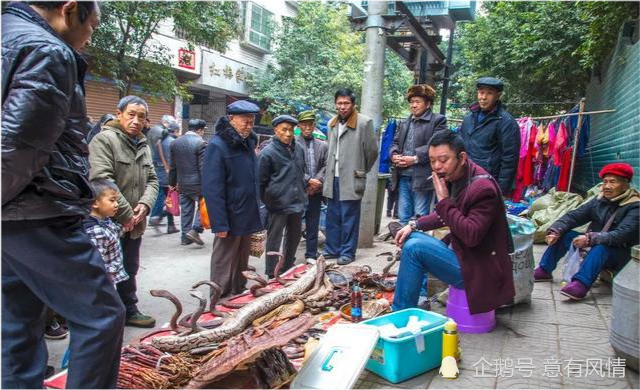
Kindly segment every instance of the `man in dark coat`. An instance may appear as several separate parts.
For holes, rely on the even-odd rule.
[[[279,252],[284,234],[284,246],[283,250],[284,264],[281,268],[281,272],[291,268],[295,262],[295,254],[301,238],[301,223],[306,201],[306,190],[309,179],[305,179],[305,159],[302,149],[294,140],[294,128],[298,121],[289,115],[282,115],[273,119],[274,136],[271,141],[261,152],[258,159],[258,173],[261,199],[268,212],[265,273],[269,278],[273,278],[275,267],[278,261],[278,255],[269,255],[269,252]]]
[[[584,298],[602,270],[608,270],[612,275],[621,270],[631,258],[631,247],[639,243],[639,219],[640,193],[629,185],[633,175],[633,168],[627,163],[615,163],[604,166],[599,175],[602,179],[602,194],[578,208],[569,212],[551,225],[547,233],[546,241],[549,246],[540,261],[540,265],[534,272],[535,282],[552,281],[552,273],[559,261],[567,252],[572,244],[579,249],[589,249],[577,273],[573,276],[572,281],[561,289],[562,294],[574,300],[579,300]],[[572,230],[589,222],[590,224],[586,234],[580,234]]]
[[[153,139],[149,143],[152,152],[153,164],[158,178],[159,186],[158,196],[154,204],[150,214],[149,224],[157,228],[165,215],[167,218],[167,234],[171,234],[179,232],[174,223],[174,216],[165,210],[165,203],[169,188],[169,183],[168,178],[171,162],[171,152],[170,154],[171,145],[177,137],[178,128],[177,123],[164,129],[158,138],[153,138],[154,134],[150,131]]]
[[[478,102],[470,107],[470,113],[465,116],[459,132],[465,143],[469,158],[488,172],[495,178],[499,185],[503,196],[511,194],[514,185],[519,157],[520,143],[520,134],[518,124],[500,100],[504,86],[501,80],[491,77],[482,77],[477,82],[477,90]]]
[[[308,201],[304,215],[306,246],[305,259],[314,260],[318,257],[318,239],[322,202],[323,197],[322,192],[325,175],[328,147],[326,142],[314,137],[316,115],[314,111],[310,110],[301,112],[298,117],[300,131],[300,135],[296,137],[296,141],[300,146],[304,154],[305,162],[305,178],[309,183],[307,191],[308,197]]]
[[[171,165],[169,173],[169,186],[177,188],[180,195],[181,225],[182,229],[181,240],[181,245],[188,245],[194,242],[200,245],[205,245],[199,235],[203,230],[200,224],[200,213],[198,209],[198,204],[202,196],[202,166],[206,143],[203,138],[206,127],[206,122],[200,119],[191,119],[188,123],[188,131],[171,144]]]
[[[401,121],[390,149],[391,159],[395,168],[392,173],[392,190],[398,190],[398,213],[401,224],[405,225],[409,220],[417,215],[427,215],[430,211],[433,194],[433,186],[432,181],[426,179],[432,174],[428,156],[428,143],[435,132],[447,129],[446,117],[432,112],[432,106],[435,96],[435,90],[429,85],[423,84],[411,86],[407,93],[411,114],[405,121]]]
[[[449,285],[465,290],[471,314],[488,312],[512,301],[515,293],[510,253],[514,251],[503,202],[497,183],[486,171],[471,161],[467,156],[462,139],[454,132],[446,130],[435,134],[430,142],[429,156],[433,172],[434,189],[438,200],[434,212],[418,219],[415,223],[411,222],[397,233],[396,242],[402,247],[401,262],[393,305],[394,311],[417,306],[424,275],[428,272]],[[440,228],[448,225],[451,233],[441,241],[431,236],[414,230],[427,231]]]
[[[222,296],[241,293],[245,290],[246,280],[242,274],[247,268],[252,234],[264,230],[259,215],[259,192],[257,176],[257,158],[255,152],[258,137],[252,130],[259,108],[253,103],[246,101],[236,101],[227,107],[228,115],[220,118],[215,126],[215,135],[206,147],[202,173],[202,189],[210,219],[212,231],[215,235],[211,260],[211,279],[222,288]]]
[[[46,317],[43,313],[46,305],[65,317],[73,336],[69,345],[70,363],[66,386],[70,388],[116,388],[124,321],[124,307],[108,277],[100,254],[84,231],[82,221],[90,212],[94,197],[89,182],[88,148],[85,140],[89,131],[85,107],[84,80],[87,63],[81,56],[101,18],[97,2],[68,1],[56,3],[10,3],[3,8],[2,21],[2,323],[2,388],[42,388],[47,364],[47,347],[43,337]]]

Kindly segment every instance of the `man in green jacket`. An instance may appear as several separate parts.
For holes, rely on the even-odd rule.
[[[159,184],[152,162],[151,150],[142,131],[148,112],[148,105],[144,100],[136,96],[127,96],[119,101],[117,111],[117,119],[106,123],[102,132],[96,135],[89,145],[90,180],[107,179],[113,181],[119,187],[118,212],[114,218],[123,225],[125,233],[121,240],[124,259],[124,267],[130,278],[126,281],[117,284],[118,293],[126,308],[126,325],[141,327],[155,327],[155,318],[141,314],[137,307],[136,276],[139,268],[141,240],[146,227],[146,218],[154,203],[158,194]]]

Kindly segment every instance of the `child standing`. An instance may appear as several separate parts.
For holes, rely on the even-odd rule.
[[[116,184],[109,180],[105,179],[100,179],[90,182],[95,195],[95,198],[90,215],[84,222],[84,226],[85,230],[101,254],[103,260],[110,280],[114,285],[130,278],[125,270],[123,264],[123,255],[120,240],[121,235],[124,234],[123,227],[119,224],[111,219],[118,212],[118,198],[119,190]]]

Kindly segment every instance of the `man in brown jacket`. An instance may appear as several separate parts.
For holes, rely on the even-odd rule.
[[[152,162],[151,151],[142,130],[148,114],[148,106],[144,100],[136,96],[127,96],[120,100],[117,110],[117,119],[106,123],[103,131],[95,136],[89,146],[90,152],[90,180],[107,179],[115,182],[120,190],[118,202],[119,206],[115,219],[124,226],[126,234],[120,239],[124,257],[124,268],[131,278],[117,285],[117,290],[126,308],[126,325],[141,327],[155,327],[155,318],[141,314],[137,307],[136,278],[140,263],[140,250],[142,236],[146,228],[146,218],[154,203],[158,194],[159,184]]]

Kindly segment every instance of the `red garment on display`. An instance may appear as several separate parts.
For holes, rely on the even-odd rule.
[[[573,147],[567,147],[562,155],[559,179],[556,188],[559,191],[564,191],[564,192],[568,191],[568,185],[570,173],[571,165],[572,151]]]
[[[534,124],[530,129],[528,147],[526,156],[519,159],[516,178],[515,188],[511,195],[512,201],[518,203],[522,198],[523,190],[528,186],[534,183],[535,162],[537,153],[537,146],[536,142],[537,134],[537,129]]]

